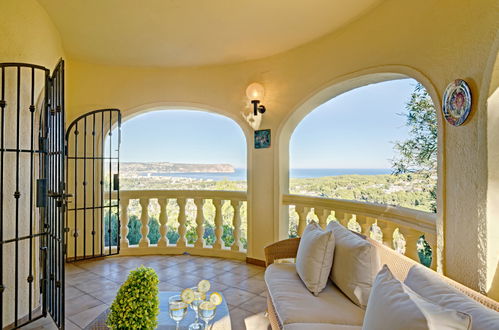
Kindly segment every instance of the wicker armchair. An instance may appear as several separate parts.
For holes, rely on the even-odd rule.
[[[298,248],[300,240],[300,238],[291,238],[276,242],[265,247],[264,250],[266,261],[266,265],[267,267],[275,261],[275,260],[292,258],[296,258]]]

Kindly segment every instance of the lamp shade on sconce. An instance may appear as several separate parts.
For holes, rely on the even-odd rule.
[[[255,82],[249,85],[246,90],[246,94],[249,100],[262,100],[264,96],[264,87],[260,84]]]

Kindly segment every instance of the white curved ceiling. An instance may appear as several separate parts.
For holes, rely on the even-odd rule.
[[[96,63],[124,65],[167,66],[192,66],[230,63],[260,58],[276,54],[293,48],[329,33],[358,17],[378,4],[380,0],[222,0],[38,0],[48,13],[60,32],[65,50],[70,57]]]

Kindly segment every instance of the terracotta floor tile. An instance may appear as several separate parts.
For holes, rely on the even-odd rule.
[[[68,317],[71,322],[82,328],[86,327],[88,324],[95,320],[96,317],[98,316],[108,308],[108,306],[104,304],[101,304],[85,310],[77,314]]]
[[[70,275],[66,274],[65,278],[67,284],[75,286],[76,285],[81,283],[85,283],[95,281],[102,279],[104,278],[100,276],[90,272],[81,272],[83,273],[78,273],[74,275]]]
[[[69,316],[75,315],[82,312],[86,310],[102,304],[101,301],[86,293],[85,295],[68,300],[65,305],[66,311],[66,317],[71,317]]]
[[[230,311],[231,323],[232,329],[236,330],[242,330],[246,329],[251,330],[265,330],[270,329],[268,319],[261,313],[256,314],[239,308],[236,308]]]
[[[86,293],[82,291],[73,286],[69,285],[66,285],[65,290],[65,299],[67,300],[75,298],[85,294]]]
[[[184,255],[177,256],[143,256],[109,257],[68,264],[66,266],[66,329],[79,329],[85,327],[106,309],[113,300],[120,286],[127,278],[130,271],[142,265],[153,268],[160,278],[159,291],[180,291],[185,288],[195,286],[202,279],[209,279],[212,285],[211,289],[222,293],[227,301],[233,323],[233,329],[268,329],[268,320],[263,314],[266,308],[266,299],[265,284],[263,280],[264,268],[234,260],[218,258]],[[52,320],[48,319],[39,320],[36,326],[28,329],[55,329]]]
[[[265,312],[267,309],[267,301],[265,297],[260,296],[256,296],[238,306],[238,307],[250,312],[254,313],[258,313]]]
[[[247,301],[255,297],[256,295],[247,291],[235,288],[230,288],[224,291],[224,296],[226,299],[228,304],[230,304],[234,306],[238,306]]]
[[[98,290],[110,289],[114,289],[116,290],[120,287],[117,283],[110,280],[104,278],[100,278],[100,279],[86,282],[82,282],[78,284],[73,285],[78,289],[85,292],[94,292]]]
[[[255,294],[260,294],[266,290],[266,285],[264,281],[259,279],[249,278],[248,279],[241,281],[237,286],[238,288],[251,292]]]

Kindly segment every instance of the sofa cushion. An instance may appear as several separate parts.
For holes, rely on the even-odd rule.
[[[417,293],[427,299],[447,308],[456,309],[471,315],[472,319],[472,325],[471,329],[499,329],[499,313],[488,308],[479,303],[448,284],[439,274],[421,265],[414,265],[409,271],[404,283]]]
[[[269,296],[272,301],[278,319],[283,326],[288,324],[297,323],[326,323],[342,325],[354,325],[361,326],[364,318],[364,310],[353,303],[335,286],[329,281],[325,288],[318,296],[314,296],[304,285],[296,272],[296,268],[294,264],[272,264],[267,269],[265,273],[265,281],[267,285]]]
[[[310,291],[316,295],[324,289],[327,284],[333,261],[334,245],[334,237],[332,231],[324,231],[316,222],[311,222],[305,229],[301,237],[297,253],[296,262],[296,270],[305,285]]]
[[[335,237],[335,248],[333,260],[333,265],[331,273],[331,278],[338,288],[356,304],[362,308],[366,308],[372,284],[377,274],[381,267],[377,249],[371,243],[347,229],[335,221],[331,221],[326,228],[332,230]]]
[[[412,330],[443,329],[466,330],[470,328],[471,324],[471,317],[467,314],[458,311],[445,308],[422,297],[394,277],[387,266],[385,264],[377,276],[373,285],[370,298],[366,312],[363,326],[363,330],[375,330],[379,329],[390,330],[405,330],[409,327]]]
[[[339,325],[324,323],[292,323],[294,324],[285,325],[282,330],[339,330],[361,330],[362,328],[361,326],[347,325]]]

